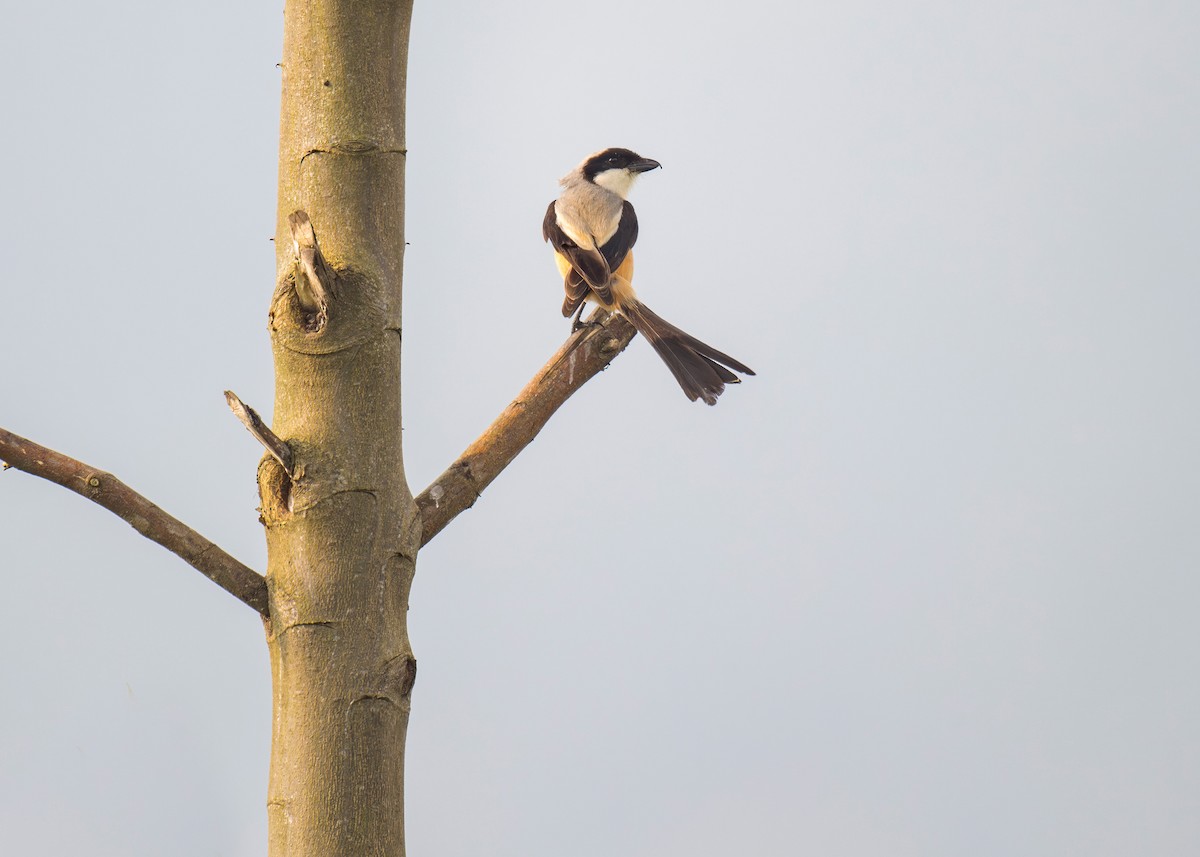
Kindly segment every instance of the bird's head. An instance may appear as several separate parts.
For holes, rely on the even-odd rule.
[[[644,158],[631,150],[622,148],[608,148],[591,155],[582,162],[578,168],[585,179],[618,195],[622,198],[626,198],[636,178],[642,173],[661,167],[660,163],[652,159]]]

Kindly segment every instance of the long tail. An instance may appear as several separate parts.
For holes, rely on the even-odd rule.
[[[693,337],[663,319],[643,304],[635,300],[622,302],[619,309],[648,341],[668,367],[690,400],[702,399],[708,405],[714,405],[727,384],[740,383],[740,379],[730,369],[752,377],[754,371],[740,362]]]

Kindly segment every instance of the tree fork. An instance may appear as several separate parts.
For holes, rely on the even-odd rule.
[[[404,108],[411,0],[287,0],[285,19],[276,246],[279,271],[268,318],[277,378],[273,427],[230,391],[225,395],[235,415],[268,451],[258,469],[261,519],[266,529],[268,567],[265,579],[108,474],[0,428],[0,461],[69,488],[115,513],[258,611],[265,621],[273,681],[272,751],[268,799],[269,853],[274,857],[404,854],[403,779],[405,740],[416,666],[407,634],[407,609],[417,550],[471,504],[536,435],[560,405],[620,353],[636,332],[625,319],[599,311],[560,348],[493,423],[416,501],[409,492],[402,459],[400,376],[401,284],[404,246]]]
[[[288,0],[285,11],[277,232],[278,284],[271,304],[270,327],[276,372],[273,429],[294,454],[290,476],[275,458],[264,458],[258,473],[268,548],[269,640],[274,707],[269,795],[269,853],[274,857],[404,854],[403,783],[404,746],[415,665],[407,635],[406,610],[420,536],[419,516],[404,474],[401,444],[400,371],[401,286],[404,240],[404,105],[411,3],[404,0]]]

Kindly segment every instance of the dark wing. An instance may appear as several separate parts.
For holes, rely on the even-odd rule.
[[[562,308],[563,317],[570,317],[586,299],[590,287],[578,272],[573,267],[568,273],[564,280],[565,299]]]
[[[556,201],[550,204],[543,222],[543,239],[549,241],[555,250],[569,260],[590,287],[603,299],[612,300],[607,285],[610,275],[610,269],[604,256],[595,249],[582,248],[575,242],[557,225]]]
[[[562,236],[561,230],[557,227],[556,205],[557,199],[550,203],[543,221],[542,232],[544,241],[554,242],[556,234]],[[554,244],[557,251],[557,244]]]
[[[633,207],[629,201],[625,201],[616,232],[599,250],[604,257],[610,271],[616,271],[624,260],[636,242],[638,235],[638,221]]]

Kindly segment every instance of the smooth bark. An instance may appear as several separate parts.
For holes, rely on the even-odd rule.
[[[407,635],[406,612],[421,526],[406,482],[401,451],[400,366],[401,281],[404,241],[404,99],[411,3],[394,0],[288,0],[285,13],[277,236],[279,281],[271,306],[270,327],[277,374],[273,430],[293,451],[293,477],[273,458],[264,458],[259,471],[263,519],[267,529],[270,614],[268,638],[275,696],[268,808],[271,857],[404,854],[403,793],[404,744],[415,665]],[[323,296],[309,289],[313,258],[293,243],[291,214],[307,211],[328,265]]]

